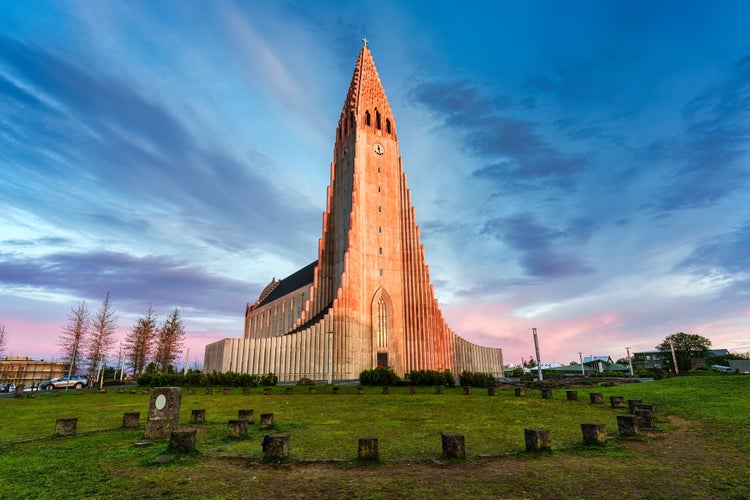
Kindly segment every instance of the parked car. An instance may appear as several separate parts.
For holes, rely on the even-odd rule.
[[[71,387],[78,389],[86,387],[88,384],[88,380],[86,376],[76,375],[71,376],[66,376],[60,377],[44,382],[39,386],[41,390],[50,390]]]
[[[10,383],[6,383],[4,384],[0,384],[0,392],[5,392],[9,393],[11,392],[15,392],[16,388],[15,384]]]

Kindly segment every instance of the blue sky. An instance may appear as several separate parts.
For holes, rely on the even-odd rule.
[[[425,2],[193,2],[44,2],[1,2],[0,6],[0,322],[6,325],[9,354],[51,358],[57,355],[56,339],[70,309],[83,299],[95,311],[109,289],[122,334],[152,305],[162,319],[177,305],[186,319],[191,362],[201,362],[206,342],[242,335],[244,309],[273,277],[282,278],[316,259],[336,125],[361,43],[366,35],[398,124],[400,146],[437,296],[452,329],[471,341],[504,348],[507,363],[533,353],[531,327],[539,330],[543,361],[570,362],[582,354],[625,356],[625,349],[650,350],[667,335],[679,331],[708,336],[715,347],[750,352],[750,10],[745,2]]]

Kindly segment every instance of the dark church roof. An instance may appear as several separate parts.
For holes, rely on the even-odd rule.
[[[314,270],[318,261],[316,260],[282,280],[264,297],[254,306],[257,307],[269,303],[294,291],[306,285],[312,284],[314,279]]]

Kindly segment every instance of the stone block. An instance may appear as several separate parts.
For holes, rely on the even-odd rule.
[[[639,432],[639,427],[637,417],[634,415],[627,414],[625,415],[617,415],[618,431],[620,436],[625,437],[631,437],[636,436]]]
[[[224,388],[223,393],[225,395],[231,395],[231,388]]]
[[[442,456],[446,458],[465,458],[465,440],[463,434],[453,433],[444,433],[441,435],[442,439]]]
[[[196,449],[197,435],[197,429],[175,429],[170,434],[168,451],[179,453],[190,453]]]
[[[567,401],[577,401],[578,399],[578,392],[574,390],[567,390],[566,393],[566,397]]]
[[[494,387],[489,387],[487,388],[488,394],[488,396],[495,396],[496,394],[496,388]]]
[[[125,412],[123,416],[123,420],[122,425],[123,428],[138,428],[139,424],[140,412]]]
[[[467,385],[462,387],[463,395],[469,395],[471,394],[471,390],[470,386]]]
[[[212,395],[213,393],[213,388],[205,388],[204,394],[207,395]]]
[[[262,443],[263,456],[267,459],[283,459],[289,457],[290,447],[290,434],[269,434],[264,436]]]
[[[602,393],[590,393],[590,400],[591,404],[603,404],[603,397]]]
[[[242,390],[242,395],[249,395],[251,394],[251,390],[250,387],[243,387]]]
[[[188,395],[195,395],[196,393],[196,389],[192,387],[191,386],[188,390]]]
[[[544,399],[551,399],[553,398],[553,394],[552,389],[541,389],[541,397]]]
[[[229,437],[238,438],[243,438],[247,437],[248,421],[244,419],[234,419],[228,421],[228,428],[227,432]]]
[[[410,394],[416,394],[417,392],[417,387],[415,386],[410,386],[409,391]]]
[[[335,386],[332,388],[333,394],[339,394],[340,392],[340,387],[336,386]]]
[[[525,396],[525,389],[521,388],[515,388],[515,396],[517,397],[521,397]]]
[[[294,393],[294,388],[292,387],[286,387],[285,390],[285,394],[289,395],[293,395]]]
[[[542,451],[551,451],[551,443],[550,432],[548,429],[538,428],[532,428],[530,429],[524,429],[526,452]]]
[[[388,386],[384,386],[383,388],[382,386],[382,394],[389,394],[390,391]]]
[[[19,398],[20,398],[24,396],[24,392],[25,386],[24,384],[18,384],[17,383],[15,392],[14,397]]]
[[[192,409],[191,412],[191,423],[205,423],[206,419],[206,409]]]
[[[436,386],[435,389],[435,394],[438,395],[445,393],[442,386]]]
[[[176,430],[178,424],[182,393],[182,389],[178,387],[159,387],[153,389],[151,394],[150,403],[145,435],[145,439],[168,439],[172,431]]]
[[[624,407],[625,403],[624,402],[624,397],[620,396],[610,396],[610,400],[611,408],[620,408]]]
[[[363,436],[359,437],[358,450],[358,460],[371,460],[375,461],[379,460],[379,451],[378,438],[374,436]]]
[[[365,390],[364,387],[360,386],[358,386],[357,389],[357,394],[364,394]]]
[[[316,394],[316,388],[314,387],[309,387],[308,390],[309,394]]]
[[[26,395],[27,399],[31,399],[35,398],[36,394],[36,393],[32,391],[33,392],[27,392]]]
[[[271,395],[272,391],[272,388],[270,387],[265,387],[263,391],[264,395]]]
[[[260,417],[260,422],[259,427],[264,430],[273,428],[274,424],[274,413],[263,413]]]
[[[630,399],[632,400],[628,400],[628,405],[629,411],[630,413],[634,413],[636,405],[642,404],[642,400],[636,399]]]
[[[248,423],[253,423],[254,421],[254,409],[240,409],[238,412],[238,417],[239,419],[243,419],[248,421]]]
[[[78,418],[62,418],[56,420],[55,428],[54,433],[57,436],[73,436],[76,432]]]
[[[653,413],[650,409],[642,408],[640,406],[635,409],[634,414],[638,422],[639,428],[653,428]]]
[[[581,427],[583,438],[583,443],[586,445],[599,445],[605,443],[607,439],[606,428],[605,424],[595,423],[582,423]]]

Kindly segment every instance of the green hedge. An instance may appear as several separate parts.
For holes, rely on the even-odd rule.
[[[455,387],[455,380],[450,370],[439,371],[431,370],[413,370],[406,376],[412,386],[440,386]]]
[[[359,375],[360,384],[365,385],[372,385],[391,386],[400,385],[400,377],[394,372],[392,368],[386,366],[383,366],[372,369],[362,371]]]
[[[233,372],[205,374],[196,370],[190,370],[187,374],[177,373],[169,373],[147,372],[136,378],[138,385],[148,387],[191,387],[246,387],[273,386],[277,384],[279,378],[271,372],[260,376]]]
[[[468,386],[480,388],[486,388],[495,384],[495,377],[488,373],[475,372],[463,371],[459,378],[460,386]]]

